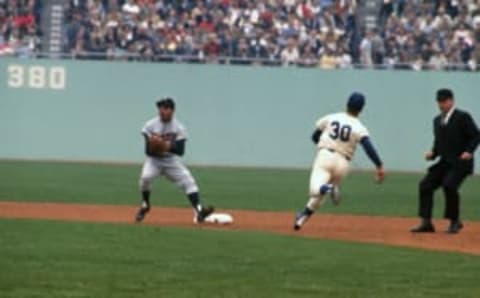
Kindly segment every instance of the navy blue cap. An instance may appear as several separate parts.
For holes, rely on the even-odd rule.
[[[353,92],[350,96],[348,100],[347,105],[348,109],[353,111],[360,112],[362,109],[365,103],[365,96],[361,93],[357,92]]]
[[[174,100],[170,97],[164,97],[157,101],[156,104],[157,108],[161,108],[162,107],[166,108],[175,109],[175,104]]]

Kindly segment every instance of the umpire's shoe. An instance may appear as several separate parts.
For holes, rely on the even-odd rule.
[[[410,232],[415,233],[431,233],[435,232],[435,229],[433,225],[430,220],[424,219],[423,219],[421,223],[418,226],[411,229]]]
[[[463,223],[459,220],[452,220],[447,230],[447,233],[451,234],[455,234],[459,232],[463,227]]]
[[[194,220],[195,223],[200,223],[204,222],[206,218],[214,212],[215,208],[213,206],[210,206],[206,207],[202,207],[200,211],[197,211]]]
[[[150,211],[150,205],[145,202],[143,202],[141,207],[138,211],[135,217],[135,221],[138,222],[144,221],[143,220],[148,212]]]

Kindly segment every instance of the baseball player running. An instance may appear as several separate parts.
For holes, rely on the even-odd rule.
[[[294,230],[299,230],[314,212],[323,202],[325,194],[330,194],[334,204],[338,205],[341,198],[340,196],[339,185],[341,181],[347,174],[349,170],[349,163],[352,158],[356,148],[357,142],[361,144],[369,158],[376,165],[376,179],[378,183],[383,182],[384,176],[384,171],[382,162],[370,140],[368,131],[358,118],[361,111],[365,104],[365,98],[363,94],[354,91],[350,96],[347,102],[347,111],[327,115],[316,122],[316,129],[312,136],[312,140],[318,146],[318,151],[315,159],[313,165],[310,178],[310,198],[304,210],[297,214],[294,223]]]
[[[203,207],[200,202],[199,189],[192,175],[185,165],[181,161],[179,156],[183,156],[185,149],[186,135],[186,131],[183,125],[174,117],[175,104],[172,98],[164,98],[156,102],[158,110],[158,116],[146,122],[141,132],[145,138],[145,152],[147,156],[142,169],[140,180],[140,188],[142,196],[141,206],[136,215],[135,220],[140,223],[143,220],[150,209],[150,203],[151,185],[154,178],[160,175],[162,175],[180,187],[186,194],[194,209],[195,216],[193,221],[200,223],[214,211],[214,207]]]

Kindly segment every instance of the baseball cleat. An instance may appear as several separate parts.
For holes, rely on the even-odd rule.
[[[196,212],[196,214],[194,218],[194,222],[196,223],[200,223],[204,222],[206,218],[214,212],[215,208],[213,206],[209,206],[207,207],[202,207],[202,209],[200,211]]]
[[[294,230],[297,231],[301,229],[301,226],[296,223],[295,223],[293,227]]]
[[[333,185],[331,191],[330,195],[331,197],[332,203],[335,205],[339,205],[341,201],[341,195],[339,187],[337,185]]]
[[[149,212],[150,208],[150,207],[147,203],[143,202],[141,207],[138,211],[135,217],[135,221],[138,222],[144,221],[143,220],[148,212]]]
[[[310,216],[306,214],[302,212],[302,213],[297,214],[295,220],[293,228],[296,231],[300,230],[304,223],[308,220],[309,217]]]

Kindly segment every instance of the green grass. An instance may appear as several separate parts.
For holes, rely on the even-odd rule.
[[[0,200],[21,201],[44,201],[98,204],[120,204],[133,205],[139,202],[138,181],[141,165],[120,165],[10,161],[0,161]],[[223,208],[237,208],[263,210],[285,210],[292,211],[302,208],[307,200],[309,170],[192,167],[192,171],[201,189],[201,193],[205,202]],[[386,182],[382,185],[373,184],[373,173],[353,172],[347,178],[342,185],[343,203],[337,208],[327,203],[320,212],[405,216],[416,216],[417,200],[417,185],[423,174],[389,173]],[[475,176],[468,179],[462,189],[462,214],[465,219],[480,220],[480,202],[477,198],[480,191],[480,176]],[[185,196],[172,184],[164,179],[159,179],[155,181],[152,201],[154,205],[173,206],[189,206]],[[445,203],[440,190],[436,200],[435,216],[441,216]]]
[[[46,221],[0,219],[0,298],[19,297],[143,297],[209,297],[412,297],[480,297],[480,288],[478,284],[480,257],[382,246],[274,235],[252,232],[150,227],[146,226],[73,223]],[[98,204],[138,204],[138,176],[142,165],[121,165],[0,161],[0,201],[47,201]],[[221,208],[239,208],[263,210],[293,210],[301,208],[305,204],[309,171],[266,169],[193,167],[193,172],[200,186],[205,200]],[[380,186],[372,183],[372,173],[352,173],[343,184],[344,201],[337,209],[327,203],[322,212],[414,216],[417,202],[416,189],[421,174],[391,173],[384,185]],[[189,206],[184,196],[174,185],[159,179],[154,186],[153,204],[168,206]],[[480,219],[480,202],[475,198],[480,191],[479,176],[467,181],[463,189],[463,218]],[[438,216],[443,206],[443,199],[438,198],[436,212]]]
[[[478,282],[480,257],[371,245],[300,238],[252,232],[217,231],[198,229],[164,228],[128,225],[66,223],[50,221],[9,220],[1,219],[0,224],[0,298],[41,297],[143,297],[199,297],[211,298],[218,297],[372,297],[480,297],[480,286]]]

